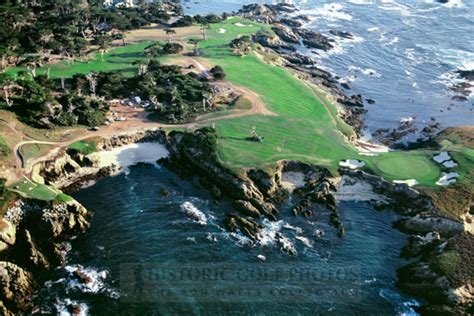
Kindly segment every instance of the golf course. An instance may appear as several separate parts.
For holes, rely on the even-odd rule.
[[[461,180],[472,165],[472,154],[462,148],[455,147],[448,143],[442,150],[452,151],[461,163],[447,171],[432,159],[439,151],[423,150],[383,152],[372,155],[361,155],[355,145],[347,137],[355,133],[338,115],[337,106],[330,102],[324,91],[300,79],[290,70],[271,64],[267,60],[277,57],[265,55],[254,43],[251,52],[243,56],[236,55],[229,46],[230,42],[243,35],[252,35],[259,31],[272,32],[269,25],[261,24],[236,17],[232,17],[220,23],[210,24],[206,32],[206,39],[199,42],[198,47],[201,53],[199,57],[185,57],[194,59],[201,64],[222,66],[226,74],[226,81],[253,91],[263,100],[267,109],[276,115],[267,115],[259,114],[229,118],[217,116],[213,123],[219,134],[218,155],[223,164],[234,170],[245,168],[263,168],[272,167],[279,160],[297,160],[323,166],[335,173],[339,167],[340,161],[349,159],[363,161],[365,165],[362,170],[384,177],[387,181],[414,179],[421,187],[435,187],[443,172],[457,172]],[[62,62],[45,65],[36,72],[39,74],[48,72],[51,78],[68,78],[77,73],[85,74],[94,71],[121,71],[132,74],[137,68],[136,62],[147,58],[144,52],[144,48],[157,40],[165,40],[166,36],[163,30],[154,28],[129,32],[125,46],[112,47],[102,56],[98,55],[86,61]],[[180,32],[178,27],[173,40],[182,43],[189,51],[191,47],[188,40],[201,38],[199,26],[187,27],[185,32]],[[265,139],[261,142],[247,141],[253,127]],[[72,148],[76,148],[88,154],[91,150],[86,142],[72,144]],[[182,54],[164,56],[163,62],[172,63],[183,58]],[[24,68],[12,68],[6,72],[13,76]],[[198,127],[211,124],[203,122],[197,122]]]

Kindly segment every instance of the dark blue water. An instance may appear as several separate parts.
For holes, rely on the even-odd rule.
[[[303,27],[316,30],[330,36],[329,30],[349,31],[356,36],[356,40],[343,40],[335,38],[338,42],[337,48],[327,54],[310,54],[325,68],[352,84],[353,88],[347,92],[355,94],[361,93],[364,97],[374,99],[377,103],[365,105],[369,111],[366,116],[367,134],[381,128],[398,126],[401,118],[413,117],[419,130],[431,122],[431,117],[435,118],[443,127],[474,124],[473,93],[468,102],[459,102],[451,100],[452,95],[446,87],[457,81],[452,76],[452,72],[458,69],[474,70],[474,0],[450,0],[448,4],[440,4],[433,0],[357,0],[341,1],[319,0],[292,1],[301,9],[301,13],[308,15],[313,20]],[[207,12],[237,11],[241,5],[255,2],[262,3],[271,3],[275,1],[229,0],[225,1],[209,0],[186,2],[187,12],[191,14],[201,14]]]
[[[131,173],[105,179],[77,193],[74,197],[95,213],[90,230],[85,235],[73,240],[67,270],[71,272],[78,268],[92,277],[91,285],[83,286],[63,269],[58,270],[59,277],[48,285],[39,295],[43,308],[52,311],[59,309],[65,311],[65,301],[83,305],[90,314],[165,315],[174,314],[221,315],[236,314],[240,315],[353,314],[383,314],[392,315],[411,311],[409,306],[414,301],[401,295],[394,287],[396,268],[404,264],[398,255],[406,237],[390,226],[397,216],[389,211],[379,212],[365,204],[344,202],[339,205],[342,221],[348,233],[343,239],[337,237],[337,231],[328,224],[329,213],[321,209],[311,218],[292,217],[287,207],[282,209],[281,221],[276,223],[265,222],[264,235],[259,245],[251,245],[241,234],[231,235],[222,228],[223,215],[232,208],[226,203],[216,204],[197,181],[183,181],[170,171],[151,166],[131,167]],[[191,267],[216,271],[223,268],[232,275],[244,272],[245,278],[226,278],[209,281],[198,279],[177,280],[156,277],[165,268],[177,272]],[[299,251],[297,256],[289,256],[273,238],[277,230]],[[239,287],[242,293],[232,292],[225,297],[194,292],[182,292],[185,287],[195,290],[212,289],[230,290]],[[188,211],[197,209],[200,216],[191,217]],[[163,188],[171,192],[171,196],[162,196]],[[274,277],[262,278],[265,273]],[[283,273],[277,276],[275,270]],[[294,273],[290,277],[285,272]]]

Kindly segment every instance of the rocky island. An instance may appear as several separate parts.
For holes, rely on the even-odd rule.
[[[70,34],[71,38],[85,38],[83,51],[46,44],[41,47],[22,47],[26,52],[5,53],[1,80],[3,88],[0,114],[2,166],[0,241],[0,308],[5,315],[38,312],[41,308],[32,297],[54,277],[56,267],[66,266],[71,252],[70,241],[87,232],[95,216],[71,196],[85,187],[102,179],[115,176],[136,163],[150,163],[166,169],[185,180],[194,179],[209,196],[209,203],[223,204],[221,225],[228,233],[246,237],[251,245],[261,245],[267,222],[277,223],[290,215],[302,222],[319,221],[340,240],[351,234],[339,211],[341,201],[360,200],[384,212],[395,211],[400,216],[392,227],[408,235],[407,244],[398,252],[409,261],[397,271],[397,288],[423,302],[414,308],[420,314],[468,314],[473,312],[473,244],[474,225],[472,215],[474,130],[472,126],[450,127],[426,140],[401,149],[396,143],[396,136],[410,129],[409,123],[385,137],[382,145],[363,141],[365,105],[363,96],[347,94],[348,87],[311,58],[301,53],[301,48],[325,52],[334,48],[334,39],[302,26],[309,19],[291,4],[267,5],[251,4],[232,15],[185,16],[180,5],[173,1],[138,5],[100,6],[84,1],[80,5],[70,4],[70,12],[62,12],[53,4],[53,13],[65,19],[83,11],[100,16],[116,15],[128,23],[126,27],[113,20],[96,25],[92,18]],[[288,258],[299,256],[299,251],[282,232],[274,234],[275,243]],[[9,10],[17,9],[39,15],[30,23],[42,23],[47,7],[9,4]],[[95,282],[85,269],[75,268],[69,273],[76,283],[87,285]],[[84,307],[78,302],[67,301],[62,306],[72,315],[84,313]],[[186,213],[194,222],[205,223],[203,216],[188,209]],[[349,31],[331,30],[333,36],[348,39],[354,38]],[[53,29],[52,40],[61,43],[61,37]],[[463,94],[466,87],[454,86],[452,90]],[[162,196],[172,196],[172,191],[162,189]],[[456,75],[466,78],[472,74],[460,71]],[[3,36],[4,47],[14,47]],[[300,236],[305,246],[311,242]]]

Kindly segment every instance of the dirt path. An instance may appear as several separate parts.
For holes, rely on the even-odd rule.
[[[41,141],[32,139],[28,137],[16,129],[8,122],[3,122],[23,140],[16,144],[14,148],[15,160],[15,173],[7,178],[7,183],[11,184],[18,180],[23,173],[30,176],[34,166],[37,164],[53,158],[61,148],[67,147],[73,143],[95,137],[110,137],[114,135],[125,134],[130,134],[145,130],[164,128],[177,128],[194,129],[218,121],[253,115],[276,115],[267,108],[258,94],[246,88],[227,82],[221,82],[220,85],[233,89],[246,98],[251,101],[251,108],[247,110],[231,110],[227,111],[221,116],[205,119],[207,114],[197,118],[196,122],[184,124],[166,124],[150,121],[147,117],[146,112],[142,109],[135,109],[124,106],[120,107],[121,114],[127,118],[127,121],[119,122],[114,122],[112,125],[101,127],[99,131],[89,131],[85,130],[81,135],[62,142]],[[41,144],[54,146],[45,155],[26,161],[21,153],[21,147],[28,144]],[[194,64],[196,68],[203,72],[209,69],[204,66],[202,61],[192,58],[184,57],[177,60],[179,64]]]

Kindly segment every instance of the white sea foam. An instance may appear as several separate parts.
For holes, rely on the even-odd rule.
[[[297,236],[294,238],[302,242],[306,247],[311,248],[313,247],[313,242],[307,238],[303,236]]]
[[[321,7],[313,9],[307,10],[301,10],[301,14],[313,16],[318,16],[326,19],[330,21],[343,20],[352,21],[352,16],[348,13],[343,11],[343,5],[339,3],[331,3],[329,4],[325,4]]]
[[[274,244],[277,240],[277,233],[279,233],[284,225],[284,223],[282,220],[274,222],[266,219],[264,219],[262,223],[263,227],[257,237],[258,237],[258,243],[262,246],[268,246]]]
[[[182,202],[181,209],[190,219],[201,225],[207,225],[208,220],[205,214],[200,210],[192,203],[188,201],[187,201],[183,203]]]
[[[377,27],[370,27],[372,28],[368,28],[367,31],[370,32],[375,32],[379,30],[381,28]]]
[[[362,5],[372,4],[375,2],[372,0],[349,0],[347,1],[353,4]]]
[[[107,293],[110,297],[114,298],[118,298],[119,294],[114,290],[107,288],[105,281],[109,274],[107,270],[100,270],[90,267],[85,268],[81,265],[69,265],[65,266],[65,270],[70,273],[67,282],[67,290],[78,290],[85,293]],[[80,274],[82,278],[81,279],[76,275]]]
[[[59,316],[85,316],[89,314],[89,307],[84,303],[80,303],[76,301],[74,301],[70,299],[65,299],[60,301],[59,301],[54,305],[56,309]],[[72,307],[74,307],[75,311],[71,311]]]
[[[357,66],[349,66],[348,70],[351,72],[359,72],[367,76],[375,77],[376,78],[380,78],[381,76],[382,75],[375,70],[371,68],[364,68]]]

